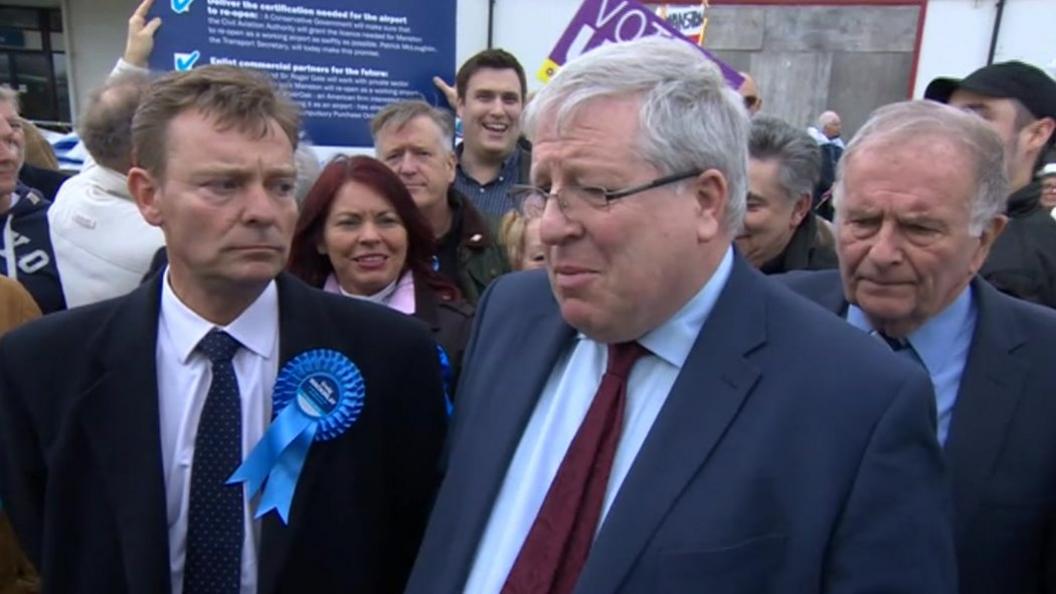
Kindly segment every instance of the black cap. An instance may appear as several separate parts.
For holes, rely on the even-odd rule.
[[[1036,118],[1050,117],[1056,119],[1056,82],[1042,70],[1019,61],[1011,61],[989,65],[977,70],[962,80],[950,78],[937,78],[928,85],[924,93],[925,98],[947,104],[951,95],[959,88],[995,98],[1010,98],[1019,100]]]

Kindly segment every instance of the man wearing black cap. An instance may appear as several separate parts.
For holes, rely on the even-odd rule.
[[[1010,221],[1003,234],[997,239],[981,272],[984,277],[1002,291],[1024,299],[1056,307],[1056,223],[1040,205],[1040,183],[1032,179],[1043,153],[1056,137],[1056,82],[1038,68],[1014,60],[983,67],[962,80],[939,78],[929,83],[924,97],[973,112],[981,117],[998,133],[1004,144],[1006,167],[1012,191],[1005,208]]]

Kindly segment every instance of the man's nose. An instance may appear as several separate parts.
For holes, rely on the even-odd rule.
[[[892,266],[901,263],[904,257],[901,234],[897,231],[895,223],[884,222],[875,237],[869,252],[869,256],[878,266]]]
[[[265,225],[272,224],[277,218],[277,214],[280,207],[278,199],[270,193],[267,187],[261,182],[248,184],[243,197],[244,203],[244,219],[250,223]]]
[[[539,229],[541,242],[545,245],[558,245],[566,242],[577,235],[581,226],[575,221],[567,216],[560,204],[556,195],[547,198],[541,215]]]

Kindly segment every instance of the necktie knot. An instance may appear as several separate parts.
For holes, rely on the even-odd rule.
[[[605,373],[626,380],[633,366],[638,359],[648,353],[648,350],[635,340],[629,342],[608,344],[608,361]]]
[[[871,333],[885,342],[892,350],[896,352],[904,350],[911,346],[908,340],[904,338],[898,338],[892,337],[880,331],[875,330]]]
[[[196,349],[210,359],[213,365],[229,363],[241,345],[237,340],[224,331],[217,329],[212,329],[198,344]]]

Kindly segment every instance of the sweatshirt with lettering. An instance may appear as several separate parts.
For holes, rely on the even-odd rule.
[[[6,212],[0,213],[0,273],[21,283],[31,295],[45,314],[66,308],[59,274],[56,265],[48,228],[47,211],[51,204],[36,191],[19,184],[12,195],[12,205]]]

